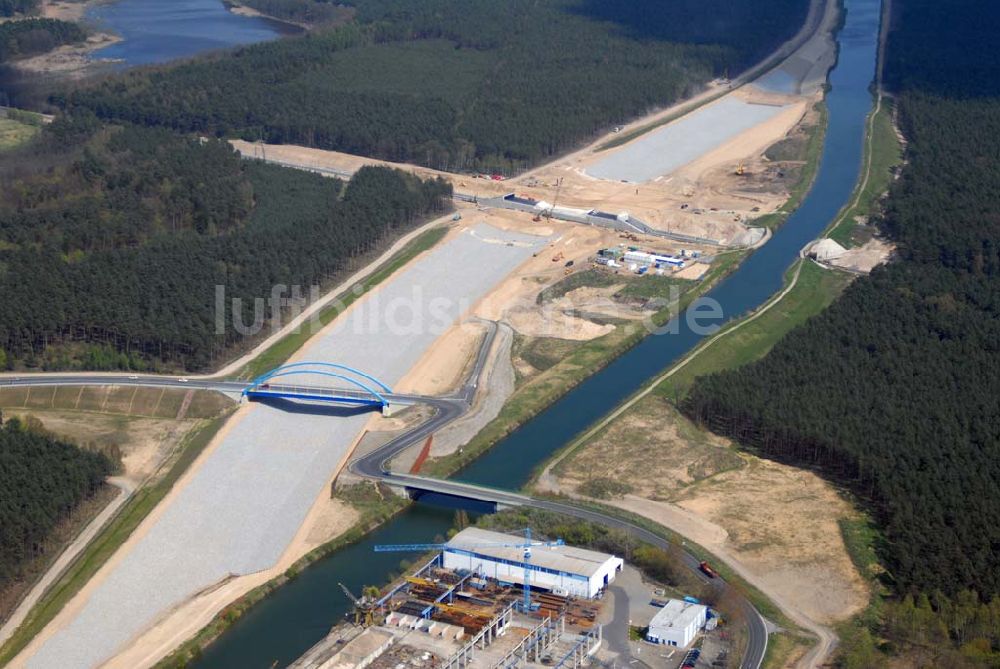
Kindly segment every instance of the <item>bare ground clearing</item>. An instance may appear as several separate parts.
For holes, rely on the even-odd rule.
[[[556,466],[555,479],[543,477],[540,486],[574,493],[599,491],[602,480],[626,483],[631,492],[610,502],[673,528],[729,562],[782,607],[794,620],[798,614],[814,624],[825,625],[848,618],[868,604],[868,589],[848,557],[837,522],[856,513],[834,488],[813,474],[736,451],[729,442],[698,429],[660,398],[648,397],[613,423],[598,437]]]
[[[807,112],[817,97],[777,95],[748,88],[728,94],[742,101],[784,105],[781,111],[771,119],[742,132],[693,161],[648,183],[636,184],[598,179],[584,173],[588,166],[607,157],[609,152],[599,152],[592,146],[510,180],[501,181],[454,174],[408,164],[396,164],[344,153],[290,145],[261,145],[234,139],[232,145],[245,156],[303,166],[352,172],[365,165],[380,164],[407,170],[424,178],[440,177],[451,182],[456,190],[486,198],[513,192],[570,207],[595,208],[614,212],[627,211],[659,229],[722,240],[731,241],[744,231],[746,221],[779,208],[788,197],[789,179],[759,169],[754,187],[746,188],[750,180],[734,175],[738,163],[759,163],[766,148],[782,139],[801,124],[816,121]],[[514,214],[527,220],[528,214]],[[609,153],[627,148],[627,144]]]

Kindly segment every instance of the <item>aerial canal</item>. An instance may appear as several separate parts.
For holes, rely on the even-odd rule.
[[[830,77],[831,89],[825,100],[830,114],[820,166],[812,191],[771,240],[707,295],[721,305],[726,319],[736,318],[763,303],[781,287],[783,274],[805,244],[818,236],[849,198],[860,172],[865,119],[873,104],[869,87],[874,76],[880,11],[879,0],[846,0],[846,23],[838,36],[839,60]],[[214,643],[194,665],[200,669],[262,669],[287,665],[323,636],[349,608],[336,583],[343,582],[356,592],[365,584],[382,584],[390,573],[398,571],[400,554],[372,552],[374,543],[431,542],[436,535],[443,535],[452,525],[453,511],[414,504],[410,509],[359,542],[311,566],[255,608]],[[461,480],[515,490],[526,482],[534,469],[551,454],[696,345],[703,335],[692,331],[682,313],[675,333],[651,336],[580,385],[534,419],[522,426],[458,475]]]

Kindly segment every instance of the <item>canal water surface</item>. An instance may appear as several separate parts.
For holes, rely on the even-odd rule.
[[[860,171],[865,120],[873,102],[869,88],[874,76],[880,8],[878,0],[846,0],[846,23],[838,36],[839,60],[830,77],[831,89],[826,99],[829,115],[820,167],[813,187],[799,208],[766,245],[749,257],[741,266],[707,295],[721,304],[726,319],[736,318],[763,303],[781,287],[783,274],[806,243],[816,238],[850,197]],[[195,666],[201,669],[267,669],[273,666],[286,666],[327,633],[350,607],[337,586],[341,581],[356,592],[364,585],[384,583],[389,572],[397,571],[402,554],[372,552],[372,546],[379,543],[429,542],[446,533],[452,523],[454,511],[417,504],[360,542],[316,563],[255,608],[207,649]],[[456,477],[465,481],[517,490],[547,457],[696,345],[703,335],[690,330],[682,313],[676,333],[649,337],[510,435]]]

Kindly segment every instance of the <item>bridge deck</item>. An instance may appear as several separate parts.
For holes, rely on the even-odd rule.
[[[280,398],[313,400],[340,403],[381,406],[387,404],[386,400],[374,394],[359,390],[298,385],[270,384],[264,384],[259,386],[251,386],[245,390],[246,396],[252,398]]]

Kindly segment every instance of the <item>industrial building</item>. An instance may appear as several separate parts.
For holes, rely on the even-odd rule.
[[[650,622],[646,637],[649,642],[683,648],[688,646],[694,639],[700,629],[706,625],[708,613],[708,608],[703,605],[675,599],[670,599],[656,614]]]
[[[530,585],[561,595],[589,598],[594,598],[613,580],[624,564],[622,559],[614,556],[576,547],[562,545],[532,548],[528,566]],[[443,568],[475,572],[502,583],[523,584],[526,565],[523,549],[502,544],[517,545],[525,540],[521,537],[475,528],[466,528],[448,542],[442,553]]]
[[[686,265],[684,259],[671,255],[665,255],[657,254],[636,250],[630,250],[624,254],[624,261],[629,264],[649,266],[657,267],[668,266],[676,268],[682,268]]]

